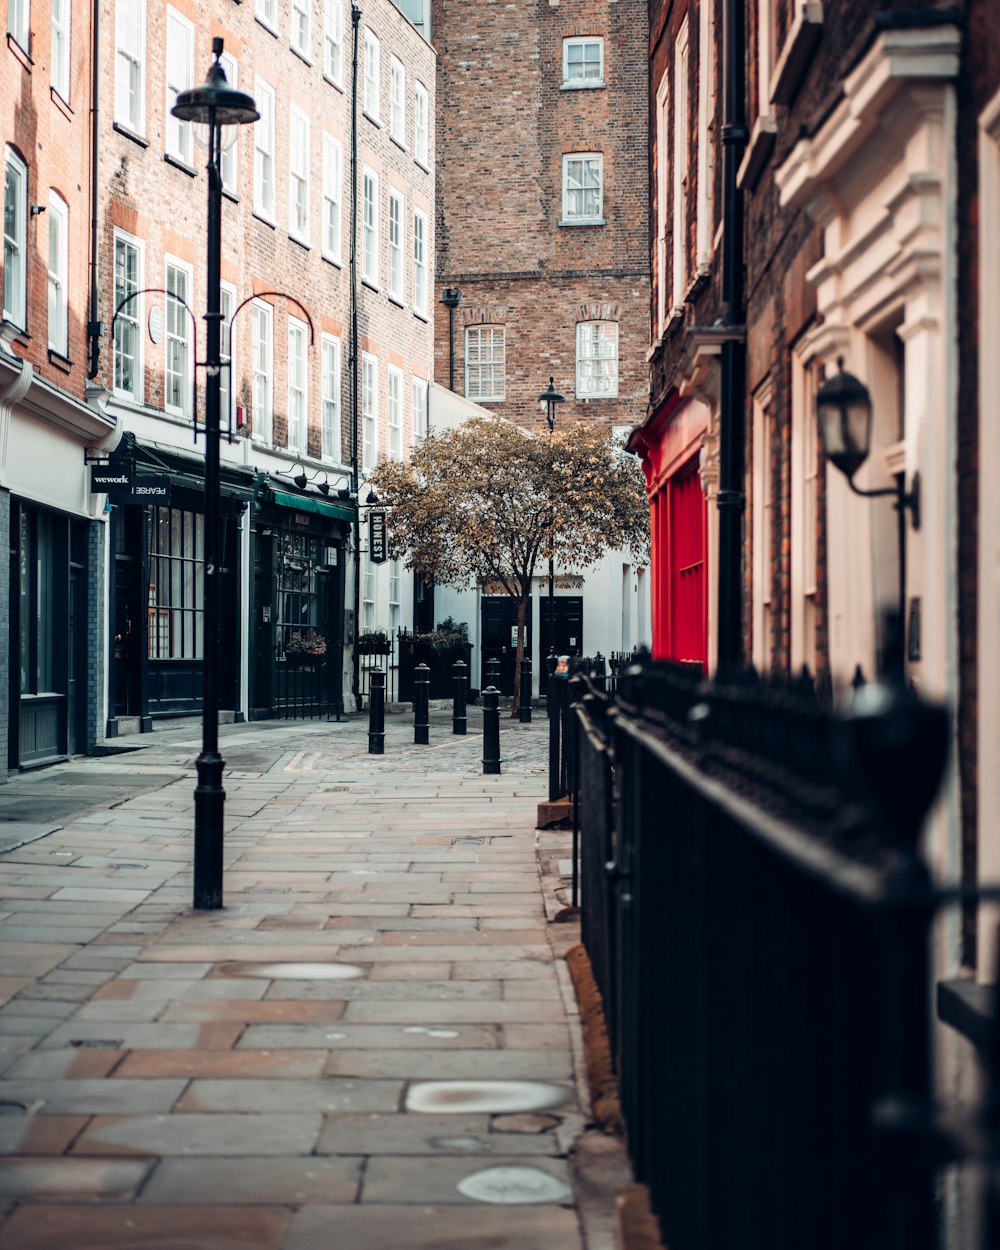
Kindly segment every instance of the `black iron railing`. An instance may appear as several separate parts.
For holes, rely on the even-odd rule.
[[[936,1246],[935,1163],[924,1126],[930,1104],[928,931],[935,901],[917,846],[919,827],[940,776],[946,731],[944,714],[899,689],[868,688],[850,716],[835,715],[802,689],[770,689],[758,683],[711,685],[677,666],[648,663],[623,670],[615,702],[584,676],[570,678],[576,815],[580,844],[582,934],[605,1006],[635,1178],[646,1183],[670,1250],[797,1250],[801,1249],[930,1250]]]
[[[397,639],[391,635],[386,635],[386,640],[375,649],[362,641],[359,646],[358,669],[359,694],[364,706],[368,706],[370,701],[371,674],[374,669],[380,669],[385,676],[385,703],[395,703],[397,696]]]
[[[275,670],[276,715],[280,719],[329,719],[342,713],[339,689],[331,689],[335,674],[324,658],[287,654],[276,659]]]

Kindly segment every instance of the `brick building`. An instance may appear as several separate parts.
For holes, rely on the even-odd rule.
[[[648,396],[646,325],[649,283],[647,224],[646,32],[633,7],[601,0],[568,5],[506,5],[478,0],[433,0],[433,37],[438,54],[437,269],[439,293],[454,292],[452,309],[439,311],[435,343],[435,380],[482,406],[530,428],[546,428],[538,399],[551,378],[564,398],[556,419],[629,428],[644,417]],[[616,560],[613,587],[605,595],[600,572],[588,573],[583,582],[612,607],[613,627],[583,603],[579,585],[559,584],[554,637],[560,649],[590,652],[631,645],[616,618],[646,593],[630,567],[623,583],[621,560]],[[507,645],[511,622],[499,601],[482,609],[496,645]],[[542,617],[536,656],[548,651],[548,620]]]
[[[212,5],[116,0],[103,11],[102,82],[100,241],[101,316],[108,329],[98,379],[111,394],[106,407],[123,425],[122,461],[170,483],[169,507],[115,509],[109,732],[128,720],[195,710],[201,704],[200,469],[190,430],[202,403],[195,373],[205,295],[204,153],[193,130],[168,114],[175,92],[200,81],[210,60],[211,39],[221,35],[227,80],[254,96],[261,118],[240,130],[223,159],[223,351],[231,363],[223,378],[223,420],[233,437],[222,446],[227,549],[224,630],[240,644],[226,649],[222,705],[237,715],[268,716],[288,703],[296,687],[284,653],[295,635],[319,634],[327,643],[321,677],[329,700],[339,706],[358,678],[351,661],[354,630],[389,626],[409,605],[397,570],[370,565],[356,534],[355,491],[378,459],[405,454],[425,419],[433,334],[434,54],[424,38],[389,0],[354,7],[340,0],[322,7],[266,0],[220,12]]]
[[[84,468],[85,450],[108,444],[115,421],[85,402],[88,361],[87,323],[91,318],[92,133],[89,120],[93,86],[89,6],[86,0],[58,0],[41,14],[25,2],[8,5],[6,42],[0,54],[0,111],[4,164],[3,303],[0,331],[0,774],[90,749],[102,733],[104,552],[103,502],[90,494]]]

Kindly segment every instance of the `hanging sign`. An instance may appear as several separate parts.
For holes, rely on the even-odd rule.
[[[387,556],[386,515],[385,511],[371,511],[368,515],[369,539],[369,558],[371,563],[378,564],[385,563]]]
[[[144,504],[168,505],[170,498],[170,478],[165,475],[133,475],[125,467],[95,466],[91,467],[91,493],[106,493],[110,502],[117,505]]]

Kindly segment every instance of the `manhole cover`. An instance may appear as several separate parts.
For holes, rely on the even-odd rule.
[[[465,1196],[481,1202],[495,1204],[525,1204],[555,1202],[563,1202],[573,1198],[570,1187],[558,1179],[536,1168],[521,1166],[499,1166],[482,1170],[463,1179],[457,1186],[458,1191]]]
[[[228,976],[273,979],[303,980],[350,979],[364,976],[363,969],[353,965],[332,963],[291,963],[227,963],[218,965],[218,970]]]
[[[148,867],[148,865],[136,863],[119,862],[111,863],[111,868],[116,869],[126,869],[133,870],[144,869]]]
[[[462,845],[482,845],[484,841],[484,837],[461,837],[453,839],[453,845],[459,846]]]
[[[485,1112],[499,1113],[543,1110],[561,1105],[568,1099],[568,1091],[561,1086],[538,1082],[516,1081],[436,1081],[418,1083],[411,1086],[407,1094],[406,1109],[410,1111],[432,1113],[452,1113]]]
[[[17,1102],[10,1101],[6,1102],[0,1102],[0,1116],[21,1116],[26,1114],[28,1110],[27,1105]]]
[[[244,891],[248,894],[279,895],[287,894],[290,890],[287,888],[250,887]]]

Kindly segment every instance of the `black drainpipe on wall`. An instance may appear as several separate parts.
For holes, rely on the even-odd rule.
[[[99,268],[98,166],[99,116],[100,47],[100,16],[101,0],[93,0],[92,17],[91,148],[90,154],[91,164],[90,206],[91,210],[90,301],[90,314],[87,324],[87,332],[89,355],[87,380],[94,381],[98,375],[100,363],[100,339],[103,334],[103,326],[99,318]]]
[[[355,560],[353,604],[354,633],[350,641],[352,645],[352,691],[358,712],[362,706],[360,687],[360,659],[357,646],[360,629],[361,528],[358,496],[360,484],[359,461],[359,401],[360,393],[359,360],[357,247],[358,202],[357,155],[358,63],[359,27],[362,11],[358,3],[352,3],[353,48],[352,54],[351,123],[351,223],[350,268],[351,298],[350,319],[351,431],[351,473],[352,491],[356,498],[354,522],[354,546]]]
[[[745,343],[742,335],[722,343],[720,366],[720,471],[717,504],[719,513],[717,668],[724,670],[739,666],[743,660],[743,542],[746,404]],[[745,116],[745,23],[744,0],[724,0],[724,117],[721,135],[723,162],[723,248],[721,262],[721,287],[725,325],[735,327],[745,326],[744,285],[744,230],[742,194],[737,184],[737,173],[748,137]]]

